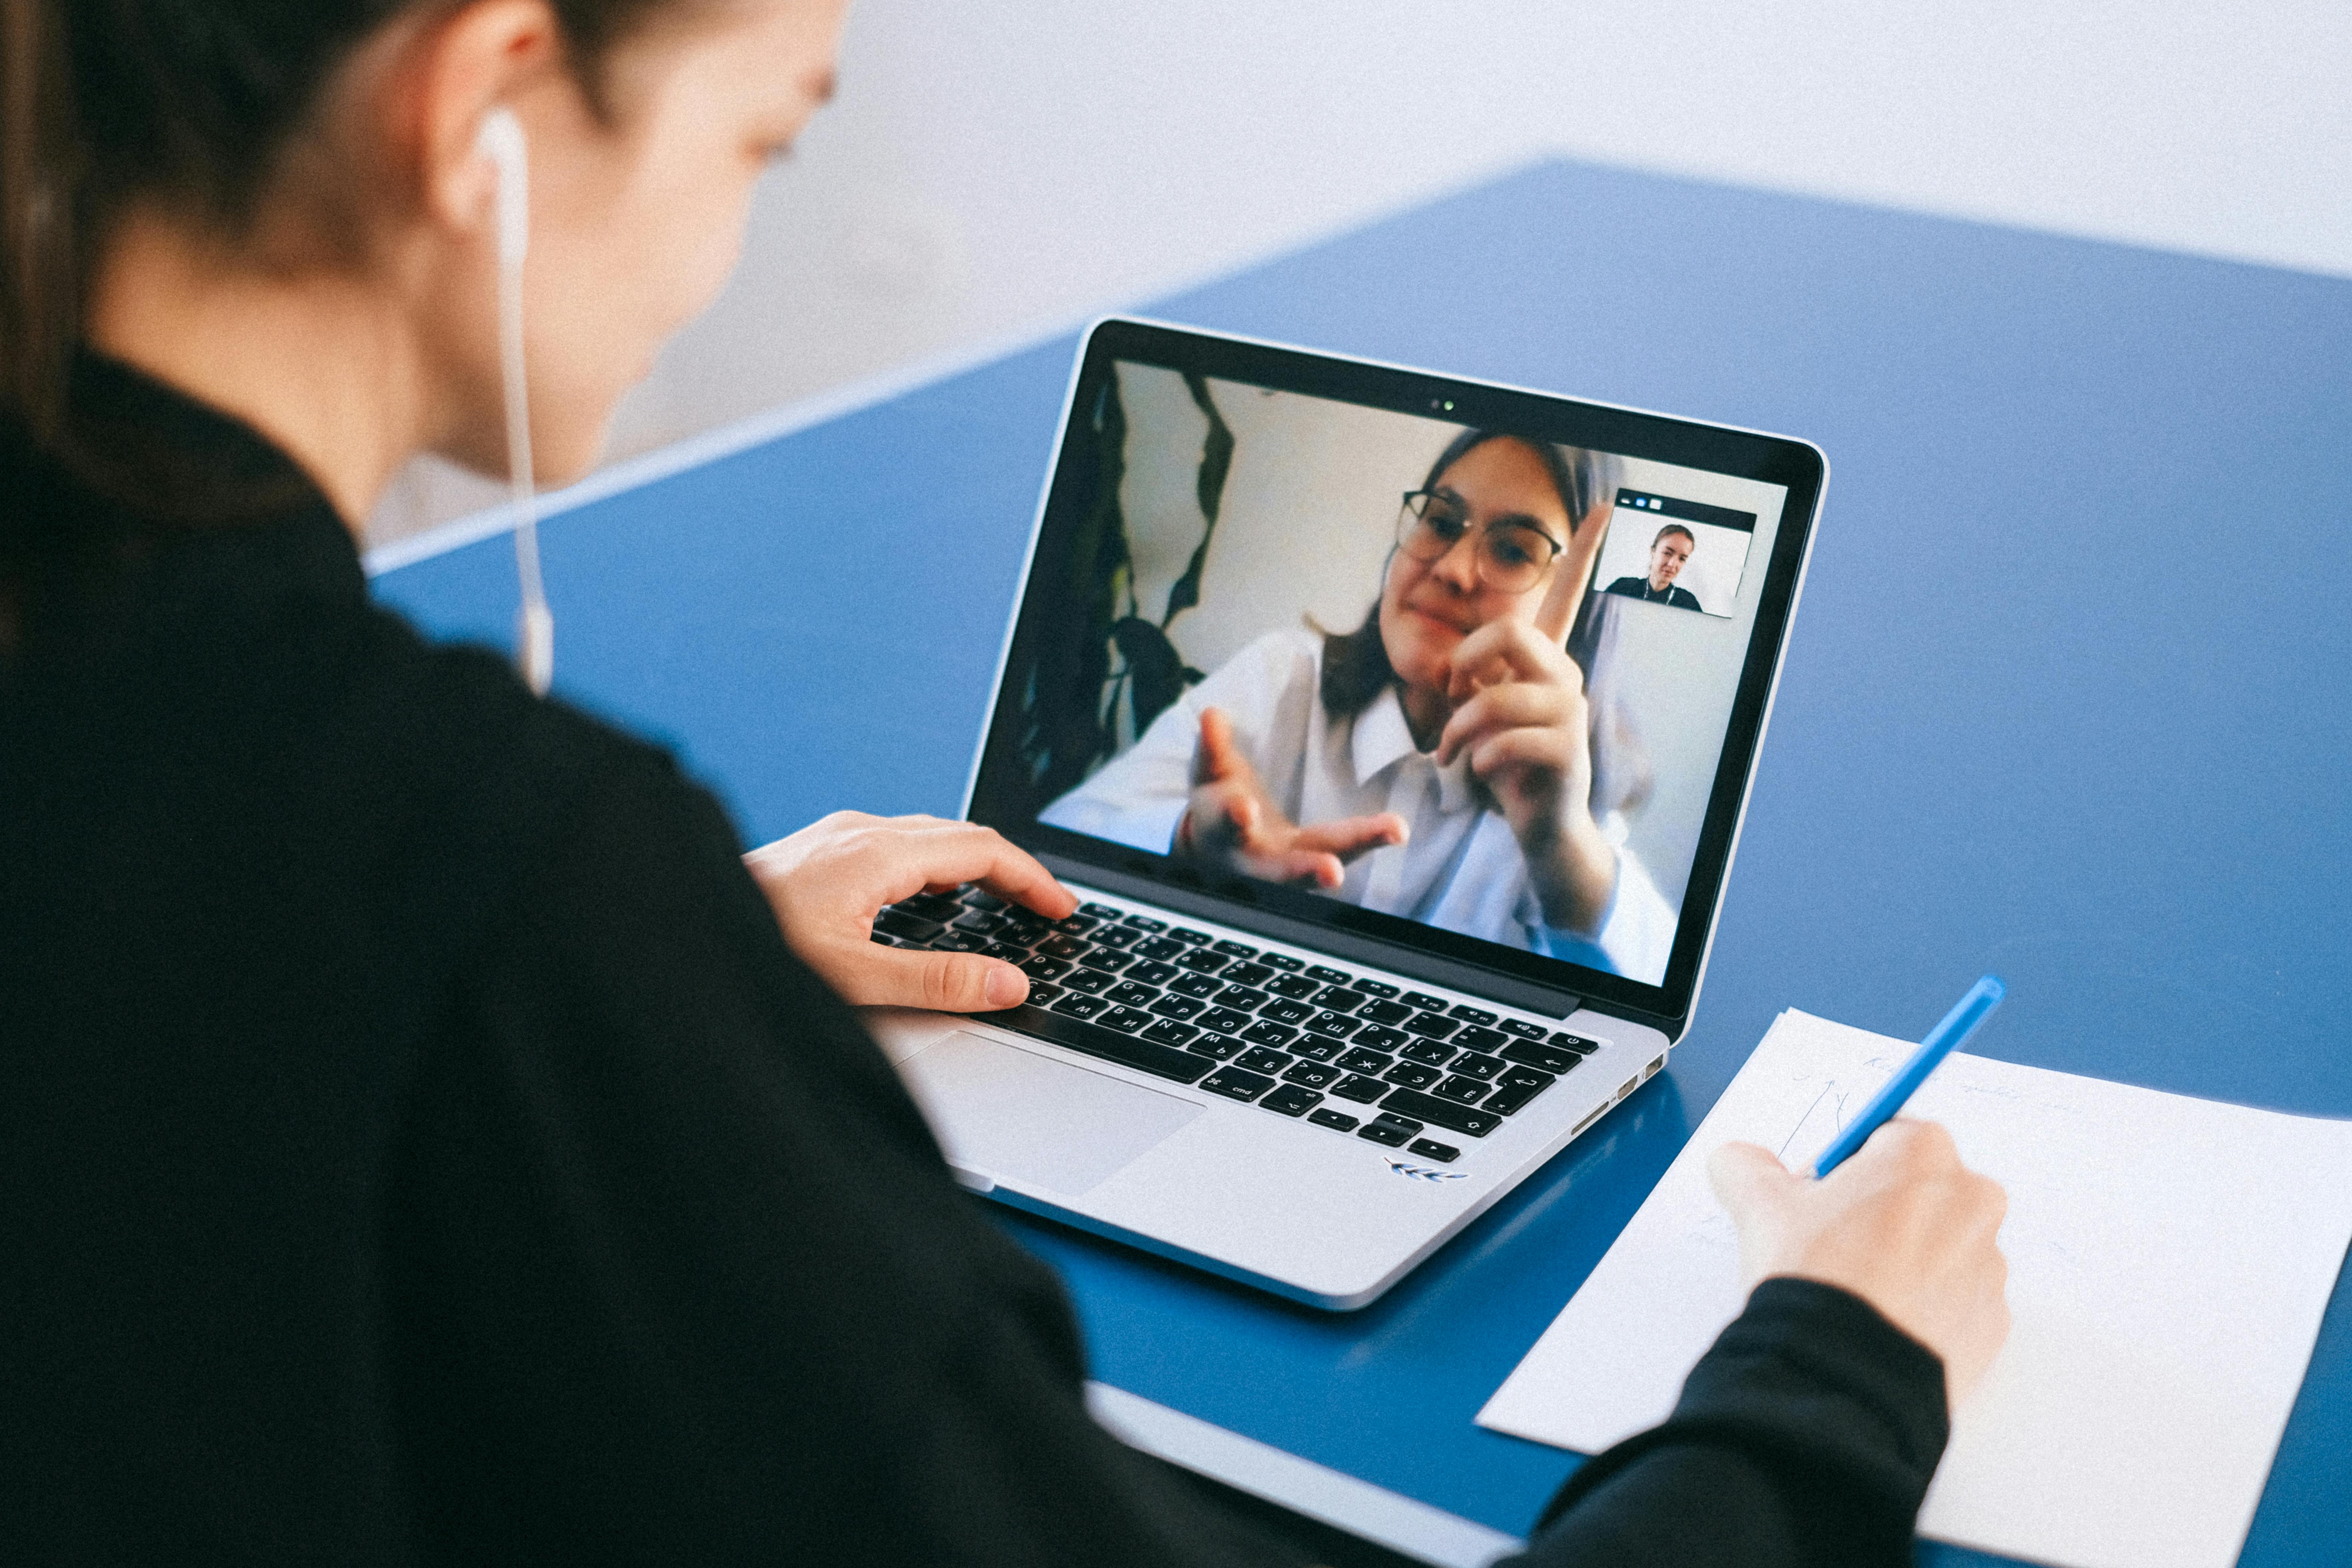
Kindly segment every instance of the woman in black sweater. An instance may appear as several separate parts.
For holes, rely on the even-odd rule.
[[[1020,998],[1018,973],[982,958],[885,951],[864,939],[878,906],[926,885],[974,879],[1052,915],[1072,901],[1033,860],[971,825],[838,816],[742,860],[729,823],[663,754],[530,691],[488,655],[431,646],[368,602],[352,531],[396,468],[421,449],[501,470],[491,165],[478,143],[486,117],[511,109],[530,145],[530,376],[541,468],[566,478],[591,463],[613,402],[725,276],[753,178],[830,91],[835,0],[0,0],[0,1533],[12,1561],[731,1561],[1171,1564],[1284,1560],[1090,1424],[1074,1324],[1056,1284],[952,1187],[921,1120],[843,1000],[983,1008]],[[1549,1511],[1529,1555],[1543,1563],[1901,1562],[1956,1400],[2003,1334],[1998,1188],[1963,1171],[1937,1129],[1898,1122],[1825,1184],[1799,1183],[1759,1150],[1727,1151],[1717,1171],[1760,1288],[1691,1378],[1674,1420],[1584,1467]]]

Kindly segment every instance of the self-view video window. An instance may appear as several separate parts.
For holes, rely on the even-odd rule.
[[[1601,553],[1596,581],[1607,594],[1727,617],[1734,614],[1757,522],[1755,513],[1621,488],[1617,494],[1608,537]]]
[[[991,810],[1268,882],[1657,984],[1667,966],[1756,608],[1743,566],[1751,545],[1768,559],[1780,488],[1496,431],[1122,361],[1073,416],[1076,474],[1036,563],[1005,688],[1014,707],[990,789]],[[1609,592],[1619,577],[1643,582],[1655,533],[1671,521],[1692,543],[1664,576],[1696,604]]]

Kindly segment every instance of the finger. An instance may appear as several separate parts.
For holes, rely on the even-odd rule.
[[[1710,1185],[1737,1225],[1745,1229],[1751,1222],[1773,1215],[1784,1208],[1804,1180],[1794,1174],[1769,1151],[1749,1142],[1729,1142],[1717,1149],[1707,1163]]]
[[[1520,769],[1566,776],[1577,763],[1574,751],[1581,737],[1556,728],[1520,728],[1486,736],[1468,749],[1468,768],[1473,777],[1491,784],[1506,774]]]
[[[949,1012],[996,1011],[1018,1005],[1028,996],[1028,977],[1010,963],[979,955],[887,948],[868,943],[864,952],[842,963],[844,973],[830,976],[846,1000],[864,1005],[895,1005]]]
[[[1223,710],[1213,707],[1202,710],[1201,724],[1201,744],[1196,755],[1196,784],[1255,777],[1254,773],[1235,741],[1230,718]]]
[[[928,887],[949,888],[977,882],[995,895],[1056,920],[1074,912],[1079,901],[1033,857],[993,830],[972,823],[925,818],[901,818],[888,826],[883,853],[874,858],[877,883],[868,890],[872,906],[877,909]]]
[[[1549,683],[1514,681],[1485,688],[1454,710],[1443,730],[1433,757],[1440,766],[1450,765],[1454,756],[1486,735],[1511,729],[1532,728],[1570,729],[1579,727],[1581,705],[1568,689]]]
[[[1274,855],[1253,858],[1255,865],[1252,874],[1267,880],[1291,885],[1312,886],[1327,891],[1338,889],[1344,880],[1344,868],[1337,855],[1293,847]]]
[[[1409,826],[1402,816],[1391,812],[1339,819],[1304,828],[1295,837],[1293,847],[1316,852],[1327,852],[1344,860],[1382,847],[1405,844],[1409,837]]]
[[[1458,702],[1484,689],[1511,679],[1558,684],[1581,684],[1581,676],[1560,646],[1528,623],[1500,620],[1486,623],[1463,639],[1449,658],[1449,699]]]
[[[1613,510],[1613,497],[1600,501],[1572,528],[1570,543],[1557,561],[1545,598],[1532,618],[1534,626],[1549,642],[1564,643],[1589,587],[1592,565]]]

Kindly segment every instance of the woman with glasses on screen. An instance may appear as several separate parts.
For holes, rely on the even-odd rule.
[[[1137,744],[1039,815],[1046,823],[1149,849],[1209,859],[1254,878],[1314,887],[1366,907],[1574,961],[1654,984],[1663,980],[1676,916],[1626,844],[1629,748],[1596,720],[1583,672],[1565,650],[1616,491],[1606,457],[1501,433],[1467,429],[1454,438],[1402,507],[1378,601],[1361,626],[1346,636],[1281,630],[1253,642],[1158,717]]]
[[[369,599],[353,534],[398,464],[425,449],[501,471],[499,166],[484,138],[503,113],[528,143],[530,437],[551,479],[585,468],[618,396],[725,278],[757,176],[829,94],[839,5],[821,0],[0,0],[0,1554],[10,1563],[582,1563],[1176,1565],[1293,1561],[1089,1419],[1077,1326],[1058,1282],[954,1186],[919,1114],[846,1002],[1008,1006],[1025,992],[1010,965],[869,943],[876,910],[927,885],[976,881],[1051,917],[1076,901],[1024,854],[969,823],[833,818],[745,859],[725,814],[660,751],[531,690],[488,651],[433,646]],[[1758,1274],[1777,1274],[1696,1373],[1677,1420],[1586,1467],[1533,1552],[1542,1563],[1897,1561],[1943,1437],[1945,1400],[1980,1371],[2000,1319],[1986,1194],[1926,1132],[1881,1138],[1824,1184],[1802,1183],[1752,1150],[1728,1189]]]

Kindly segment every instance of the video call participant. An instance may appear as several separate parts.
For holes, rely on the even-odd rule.
[[[1696,595],[1674,583],[1695,550],[1696,540],[1691,531],[1678,523],[1668,523],[1656,534],[1651,551],[1648,576],[1628,575],[1615,580],[1605,591],[1610,594],[1666,604],[1681,608],[1698,610],[1703,608]]]
[[[1454,437],[1403,507],[1376,604],[1359,630],[1344,636],[1281,629],[1253,641],[1160,716],[1139,742],[1039,815],[1043,821],[1148,849],[1207,859],[1257,879],[1310,886],[1352,903],[1655,983],[1664,974],[1677,918],[1627,844],[1625,814],[1592,800],[1595,774],[1584,675],[1563,647],[1611,510],[1605,458],[1496,432],[1467,430]]]
[[[1200,1564],[1286,1561],[1087,1419],[1079,1336],[1059,1284],[952,1184],[918,1111],[845,1002],[1003,1005],[1022,994],[1017,971],[976,956],[895,951],[865,940],[880,903],[971,879],[1049,916],[1074,903],[1027,856],[971,824],[842,816],[743,858],[720,808],[658,751],[526,689],[498,656],[431,645],[368,598],[354,534],[394,468],[422,449],[500,468],[495,251],[483,117],[510,106],[530,139],[533,436],[555,481],[586,468],[619,395],[724,279],[758,174],[826,95],[840,12],[824,0],[0,1],[0,1229],[7,1300],[0,1342],[0,1538],[12,1563]],[[1898,1562],[1956,1400],[1980,1373],[2001,1330],[1996,1192],[1916,1123],[1889,1129],[1823,1184],[1798,1181],[1757,1150],[1718,1166],[1752,1274],[1774,1277],[1694,1374],[1674,1421],[1586,1465],[1532,1550],[1540,1563]]]

